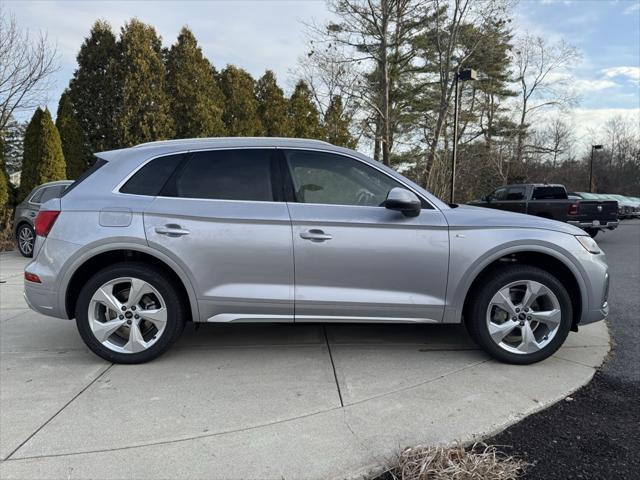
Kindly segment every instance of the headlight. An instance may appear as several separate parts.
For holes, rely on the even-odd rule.
[[[587,235],[576,235],[575,237],[582,246],[589,252],[595,254],[602,253],[598,245],[594,239]]]

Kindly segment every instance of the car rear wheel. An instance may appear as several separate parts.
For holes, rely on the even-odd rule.
[[[18,228],[16,241],[17,239],[18,248],[21,254],[25,257],[29,258],[33,256],[33,253],[35,241],[35,231],[30,225],[25,223]]]
[[[515,265],[499,269],[480,285],[471,300],[465,313],[465,322],[471,336],[487,353],[504,362],[516,364],[528,364],[540,361],[555,353],[564,342],[570,330],[572,319],[572,306],[569,294],[558,279],[546,271],[535,267],[523,265]]]
[[[105,268],[94,275],[81,290],[76,307],[76,323],[81,336],[88,347],[96,354],[109,361],[128,364],[145,362],[153,359],[164,353],[181,334],[185,323],[185,310],[182,300],[172,282],[162,270],[143,263],[122,263]]]

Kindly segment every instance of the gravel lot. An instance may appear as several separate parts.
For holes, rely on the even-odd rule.
[[[611,271],[611,287],[609,300],[611,307],[609,325],[614,344],[610,358],[590,383],[568,399],[526,419],[487,441],[488,444],[504,445],[507,453],[517,455],[533,464],[524,478],[528,480],[539,479],[626,479],[639,478],[640,466],[640,437],[638,433],[640,421],[640,305],[640,220],[624,221],[617,230],[597,237],[598,242],[607,255]]]

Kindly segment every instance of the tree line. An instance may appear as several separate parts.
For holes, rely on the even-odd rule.
[[[21,201],[33,187],[52,180],[77,178],[91,163],[93,152],[127,147],[146,142],[165,139],[231,136],[276,136],[321,139],[342,146],[355,147],[356,142],[351,134],[340,96],[331,97],[327,110],[320,114],[306,81],[299,80],[290,96],[286,96],[272,71],[268,70],[256,80],[244,69],[229,64],[219,72],[204,55],[194,35],[187,27],[183,27],[174,44],[163,49],[161,39],[153,27],[133,18],[122,27],[117,38],[108,22],[97,21],[81,46],[77,58],[77,66],[69,85],[60,98],[55,124],[49,111],[38,107],[25,130],[21,167],[21,181],[16,200]]]

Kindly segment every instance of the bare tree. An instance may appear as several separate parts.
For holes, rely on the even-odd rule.
[[[526,33],[518,42],[517,46],[514,50],[514,66],[516,73],[516,79],[519,85],[520,107],[516,156],[516,161],[522,161],[524,157],[528,123],[532,115],[542,109],[552,106],[561,107],[573,104],[578,100],[578,96],[570,87],[572,77],[567,73],[568,68],[575,64],[580,56],[575,48],[563,40],[556,43],[551,43],[541,37],[536,37]]]
[[[13,15],[6,13],[0,6],[0,131],[4,130],[13,114],[22,110],[31,110],[42,103],[51,85],[52,75],[58,68],[58,55],[55,47],[50,44],[46,34],[40,32],[35,38],[31,36],[29,31],[21,29],[17,24]]]

